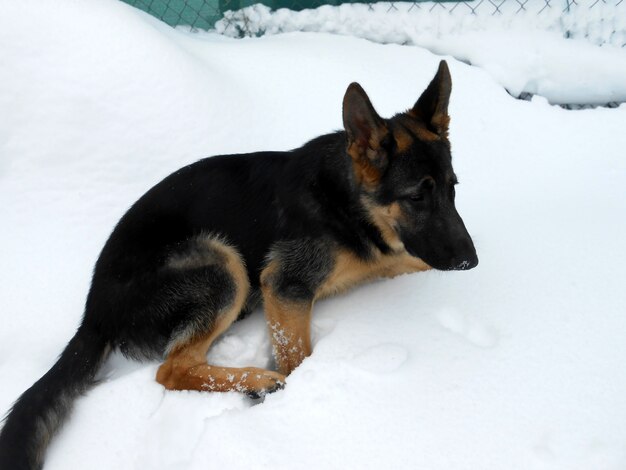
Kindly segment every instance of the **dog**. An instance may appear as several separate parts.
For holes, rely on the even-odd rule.
[[[0,432],[0,468],[7,470],[41,469],[46,446],[71,409],[72,402],[94,384],[97,371],[112,349],[132,358],[163,359],[155,379],[168,390],[239,391],[256,398],[283,387],[286,377],[311,353],[310,326],[313,302],[372,279],[428,270],[468,270],[479,264],[473,242],[455,207],[455,184],[448,133],[451,78],[446,61],[442,61],[432,81],[411,109],[387,119],[380,118],[360,84],[349,84],[343,100],[343,130],[318,137],[289,152],[266,152],[211,157],[179,169],[152,188],[130,208],[115,227],[97,260],[80,327],[51,369],[16,401]],[[277,370],[217,367],[207,364],[206,354],[212,343],[236,320],[256,308],[263,303]]]

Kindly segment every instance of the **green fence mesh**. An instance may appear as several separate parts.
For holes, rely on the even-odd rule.
[[[368,3],[365,1],[343,0],[221,0],[122,0],[129,4],[149,13],[172,26],[186,25],[199,29],[207,30],[213,28],[215,22],[222,18],[224,12],[231,10],[238,10],[259,3],[263,4],[273,9],[286,8],[297,11],[310,8],[316,8],[323,5],[338,5],[348,3]],[[433,0],[443,2],[466,1],[468,0]]]
[[[346,33],[376,41],[381,41],[377,29],[371,25],[380,19],[380,13],[388,13],[391,20],[380,26],[388,32],[383,41],[414,44],[413,36],[402,33],[409,22],[415,34],[427,31],[435,35],[460,29],[474,30],[490,26],[508,29],[519,19],[521,25],[527,26],[529,17],[533,27],[562,33],[565,38],[584,39],[596,45],[606,44],[620,48],[626,48],[626,0],[408,0],[404,1],[388,0],[384,2],[347,0],[121,0],[158,18],[171,26],[187,26],[199,30],[215,30],[223,34],[234,37],[255,36],[274,32],[322,30],[328,32]],[[342,17],[338,9],[332,20],[322,25],[314,21],[315,15],[282,12],[275,16],[268,14],[273,10],[286,9],[297,11],[328,5],[332,6],[359,3],[364,7],[356,10],[363,12],[363,8],[372,13],[370,24],[362,30]],[[391,34],[388,29],[395,26],[399,29]],[[289,24],[283,24],[290,16],[292,20]]]

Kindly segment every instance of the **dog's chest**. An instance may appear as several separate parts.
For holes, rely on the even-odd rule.
[[[388,255],[380,255],[371,260],[364,260],[347,251],[342,251],[337,254],[333,269],[316,294],[316,298],[321,298],[342,292],[350,288],[377,278],[385,277],[390,278],[403,274],[428,270],[432,268],[419,258],[413,257],[405,251]]]

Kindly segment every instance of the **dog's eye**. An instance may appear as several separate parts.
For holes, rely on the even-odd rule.
[[[411,194],[409,197],[410,200],[414,202],[422,202],[424,199],[424,194],[420,192],[420,193]]]

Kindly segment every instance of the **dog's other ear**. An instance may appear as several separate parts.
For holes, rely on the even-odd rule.
[[[427,88],[422,94],[409,113],[420,119],[430,127],[434,132],[442,137],[447,138],[449,124],[450,118],[448,114],[448,107],[452,84],[449,70],[446,61],[442,60],[439,65],[438,71]]]
[[[373,107],[366,93],[358,83],[351,83],[346,91],[343,102],[343,122],[347,137],[347,152],[351,156],[357,180],[368,185],[375,185],[380,179],[388,163],[388,155],[384,144],[389,139],[389,133],[384,121],[377,113]]]

